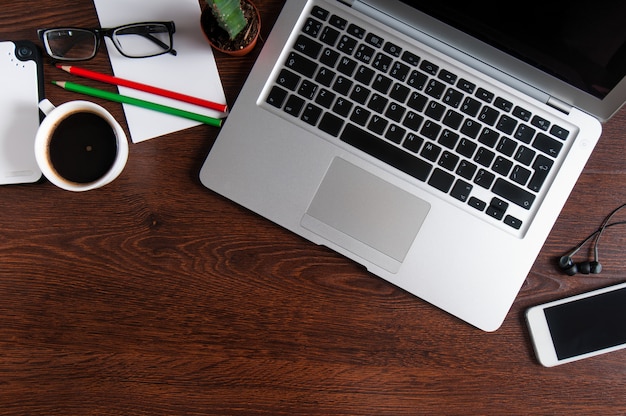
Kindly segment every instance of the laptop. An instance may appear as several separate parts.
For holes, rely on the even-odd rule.
[[[371,273],[462,320],[487,332],[500,327],[601,134],[601,124],[622,106],[626,98],[624,4],[599,6],[595,3],[573,7],[525,3],[526,10],[505,11],[476,4],[402,0],[287,0],[236,102],[200,172],[202,185],[316,244],[324,245],[366,267]]]

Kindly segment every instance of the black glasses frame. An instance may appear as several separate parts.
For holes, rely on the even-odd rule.
[[[93,59],[96,56],[104,37],[109,37],[116,48],[123,56],[130,58],[143,58],[162,55],[168,53],[175,55],[178,53],[173,48],[173,35],[175,32],[175,25],[173,21],[153,21],[151,22],[142,22],[123,25],[112,28],[92,28],[70,27],[62,27],[43,29],[38,29],[37,33],[45,48],[49,56],[58,61],[81,61]],[[170,41],[168,45],[163,42],[149,33],[137,33],[152,41],[164,50],[155,54],[141,56],[134,56],[126,54],[115,41],[113,36],[116,32],[125,28],[129,28],[139,26],[145,26],[149,27],[151,25],[162,25],[167,28]],[[93,34],[96,41],[93,54],[87,58],[74,59],[55,56],[50,49],[46,40],[46,33],[59,30],[79,30],[89,32]]]

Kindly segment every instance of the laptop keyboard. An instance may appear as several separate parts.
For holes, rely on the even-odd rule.
[[[529,109],[491,91],[488,87],[432,58],[426,59],[421,54],[386,39],[384,32],[375,33],[319,6],[314,6],[290,50],[265,100],[271,106],[404,172],[480,215],[485,215],[512,230],[518,230],[532,218],[532,211],[570,135],[569,131],[547,117],[532,113]]]

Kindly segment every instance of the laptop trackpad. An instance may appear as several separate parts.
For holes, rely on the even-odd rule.
[[[303,227],[359,256],[393,273],[397,272],[420,228],[430,208],[430,204],[354,165],[340,158],[335,158],[329,168],[301,222]]]

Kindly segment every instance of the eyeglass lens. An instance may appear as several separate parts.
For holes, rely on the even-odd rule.
[[[127,57],[136,58],[155,56],[170,52],[174,53],[172,47],[172,35],[169,27],[161,23],[143,23],[122,26],[111,30],[93,31],[85,29],[73,28],[51,29],[44,31],[43,40],[47,51],[50,56],[59,60],[87,60],[93,58],[96,54],[99,42],[99,34],[109,36],[120,53]]]
[[[81,29],[54,29],[46,32],[44,42],[48,53],[54,58],[68,60],[83,60],[92,58],[95,55],[98,43],[97,39],[94,33],[90,31]]]
[[[171,38],[168,28],[162,24],[151,24],[147,25],[131,25],[116,29],[111,36],[119,51],[129,57],[145,57],[159,55],[168,52],[171,48]]]

